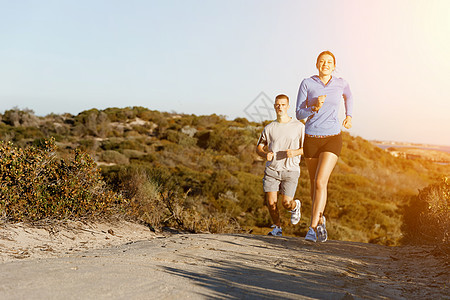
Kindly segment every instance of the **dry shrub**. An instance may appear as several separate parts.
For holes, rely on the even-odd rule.
[[[131,204],[128,210],[128,214],[132,217],[147,224],[152,228],[159,228],[159,224],[163,222],[165,208],[159,200],[159,196],[160,192],[158,186],[151,181],[145,169],[135,168],[122,168],[115,177],[115,184],[118,185],[125,197],[131,200]]]
[[[218,233],[234,233],[242,231],[240,226],[237,221],[226,214],[222,213],[207,211],[202,206],[189,204],[188,193],[181,194],[171,191],[167,191],[161,194],[161,199],[168,211],[168,218],[164,221],[171,221],[167,224],[180,229],[195,233],[201,232]]]
[[[39,124],[39,118],[35,116],[33,111],[28,109],[21,110],[16,107],[11,110],[7,110],[4,114],[2,120],[5,123],[9,125],[17,127],[17,126],[30,127],[37,127]]]
[[[448,177],[443,177],[441,181],[431,185],[419,191],[418,196],[412,198],[408,207],[405,209],[403,230],[405,236],[404,241],[408,243],[431,244],[436,245],[439,253],[443,253],[450,255],[449,235],[450,233],[450,210],[449,206],[450,196],[450,181]]]
[[[189,191],[185,193],[181,191],[179,184],[173,180],[168,172],[162,169],[155,168],[153,169],[132,167],[121,170],[116,178],[120,178],[122,191],[127,193],[127,198],[131,199],[130,215],[147,224],[152,228],[159,230],[164,227],[170,227],[195,233],[201,232],[220,233],[225,233],[240,232],[240,225],[232,218],[225,214],[209,211],[201,205],[201,199],[193,199],[188,197]]]

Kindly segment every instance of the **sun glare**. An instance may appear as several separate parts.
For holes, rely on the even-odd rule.
[[[450,10],[450,1],[420,1],[416,3],[415,14],[417,22],[412,34],[418,33],[423,40],[421,47],[426,49],[435,55],[443,54],[447,55],[450,51],[450,20],[449,16]]]

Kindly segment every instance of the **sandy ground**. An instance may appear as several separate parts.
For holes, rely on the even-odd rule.
[[[388,247],[376,245],[332,240],[325,243],[310,243],[295,237],[275,237],[241,234],[155,234],[144,226],[126,222],[103,224],[73,223],[48,229],[32,227],[22,224],[0,226],[0,299],[205,299],[450,299],[448,287],[450,276],[448,263],[430,254],[430,249],[414,247]]]

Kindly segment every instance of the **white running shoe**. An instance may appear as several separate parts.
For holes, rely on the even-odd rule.
[[[273,230],[272,231],[268,233],[268,235],[275,236],[282,236],[282,228],[275,225],[272,225]]]
[[[309,229],[305,237],[306,242],[307,241],[316,242],[317,240],[317,238],[316,233],[312,227],[309,227]]]
[[[295,200],[296,205],[295,209],[291,211],[290,210],[291,216],[291,224],[296,225],[300,221],[301,215],[301,204],[300,200],[295,199],[297,200]]]
[[[322,216],[323,220],[323,223],[317,226],[317,240],[321,242],[323,242],[327,241],[327,237],[326,222],[325,216]]]

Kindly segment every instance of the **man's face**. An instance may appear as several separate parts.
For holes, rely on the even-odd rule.
[[[275,101],[274,107],[276,112],[278,116],[287,114],[287,111],[289,107],[288,100],[284,98],[280,98]]]

